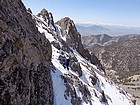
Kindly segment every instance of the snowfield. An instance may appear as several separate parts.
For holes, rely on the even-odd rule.
[[[129,97],[126,92],[125,92],[117,86],[110,80],[106,77],[104,77],[97,73],[96,74],[99,80],[95,86],[92,86],[91,81],[89,78],[90,77],[90,73],[89,71],[86,67],[81,64],[82,69],[83,73],[83,76],[79,78],[82,83],[87,85],[89,90],[92,95],[92,105],[133,105]],[[54,93],[55,101],[54,99],[55,105],[72,105],[71,102],[71,96],[67,101],[64,96],[64,92],[66,89],[64,85],[64,83],[62,79],[61,80],[61,75],[63,75],[67,73],[70,73],[76,76],[78,76],[72,70],[68,71],[65,69],[63,67],[56,58],[60,55],[57,52],[58,50],[52,46],[53,50],[53,53],[52,62],[55,66],[56,68],[55,72],[52,72],[52,76],[54,89]],[[100,101],[100,97],[101,93],[100,92],[102,89],[106,95],[108,103],[101,103]],[[97,67],[93,65],[89,62],[87,61],[83,58],[76,52],[75,55],[78,59],[78,61],[84,63],[83,61],[88,62],[88,64],[89,64],[96,69],[97,69]],[[80,97],[82,97],[82,94],[78,91],[79,90],[75,87],[77,95]],[[90,105],[90,103],[86,103],[83,101],[82,105]],[[94,92],[96,92],[98,97],[96,97]]]

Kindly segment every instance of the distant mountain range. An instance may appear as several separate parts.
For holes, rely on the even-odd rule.
[[[82,41],[84,45],[90,46],[94,46],[95,44],[104,45],[104,44],[114,38],[106,34],[101,34],[99,35],[94,35],[86,36],[82,36]]]
[[[82,42],[85,48],[90,50],[92,52],[99,58],[106,69],[107,70],[113,71],[117,72],[115,74],[116,77],[118,74],[118,77],[117,77],[121,83],[125,82],[127,79],[127,77],[135,75],[140,75],[140,39],[140,35],[133,34],[121,36],[116,37],[112,37],[106,34],[102,34],[100,35],[82,36]]]
[[[76,26],[81,35],[85,36],[90,35],[106,34],[113,36],[117,36],[131,34],[140,34],[140,27],[123,26],[108,25],[98,25],[84,24],[77,24]]]

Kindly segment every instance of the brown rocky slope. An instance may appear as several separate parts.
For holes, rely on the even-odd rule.
[[[95,43],[95,41],[96,37],[92,38],[95,40],[91,41],[90,40],[91,44],[89,43],[88,38],[86,40],[84,37],[86,37],[85,35],[83,38],[83,42],[86,48],[95,53],[95,55],[99,58],[106,69],[107,70],[112,70],[116,72],[115,75],[119,76],[118,80],[121,82],[125,82],[127,77],[134,75],[139,75],[140,73],[140,39],[140,35],[135,35],[131,34],[133,35],[128,35],[117,37],[113,37],[109,40],[103,43]]]

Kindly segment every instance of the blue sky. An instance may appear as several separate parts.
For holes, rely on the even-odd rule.
[[[102,24],[106,24],[121,25],[125,25],[136,26],[140,27],[140,0],[22,0],[27,8],[31,8],[34,14],[36,14],[40,12],[43,8],[45,8],[50,12],[52,12],[55,20],[56,21],[64,17],[69,17],[77,23],[85,23]]]

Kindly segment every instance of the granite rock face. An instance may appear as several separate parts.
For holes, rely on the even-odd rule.
[[[35,21],[32,18],[30,14],[26,12],[26,9],[21,1],[22,0],[0,0],[0,105],[52,105],[53,103],[53,99],[51,74],[50,73],[52,64],[51,63],[51,58],[52,52],[50,42],[46,39],[44,35],[39,33],[36,27]]]

